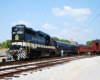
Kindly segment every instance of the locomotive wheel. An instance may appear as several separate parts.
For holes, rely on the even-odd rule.
[[[32,55],[30,55],[29,59],[34,60],[36,58]]]

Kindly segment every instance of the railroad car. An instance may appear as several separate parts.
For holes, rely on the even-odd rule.
[[[77,49],[78,53],[78,54],[82,54],[88,52],[92,52],[92,46],[90,45],[78,45]]]
[[[92,49],[93,53],[97,53],[95,54],[100,55],[100,40],[94,40],[92,43]]]
[[[77,54],[77,45],[75,45],[68,43],[58,41],[54,41],[56,50],[56,55],[60,56],[61,54],[62,49],[63,50],[63,54],[66,55],[73,55]]]
[[[7,60],[11,60],[12,59],[17,60],[24,59],[28,58],[33,59],[38,57],[39,58],[44,56],[48,56],[55,55],[55,53],[54,40],[47,34],[41,31],[36,31],[31,28],[29,28],[24,25],[17,25],[13,27],[12,28],[12,44],[10,48],[6,51],[6,56]]]

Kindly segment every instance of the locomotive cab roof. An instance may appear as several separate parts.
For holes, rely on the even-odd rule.
[[[12,27],[12,28],[17,27],[24,27],[26,29],[30,30],[34,32],[37,32],[31,28],[25,27],[27,26],[23,24],[19,24],[17,25]]]

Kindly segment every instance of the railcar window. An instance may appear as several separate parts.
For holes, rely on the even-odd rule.
[[[57,45],[57,48],[61,48],[61,46],[59,45]]]

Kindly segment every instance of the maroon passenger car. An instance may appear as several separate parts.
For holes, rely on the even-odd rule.
[[[78,54],[82,54],[88,52],[92,52],[92,46],[86,45],[80,45],[77,47],[78,53]]]
[[[92,43],[92,49],[93,53],[100,54],[100,40],[94,40]]]

